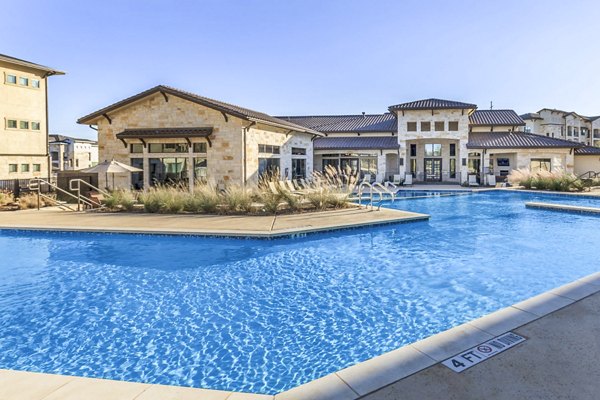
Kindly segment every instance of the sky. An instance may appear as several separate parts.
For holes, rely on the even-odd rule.
[[[600,115],[600,2],[593,0],[414,1],[338,0],[205,0],[104,0],[100,1],[62,0],[28,0],[26,12],[20,12],[14,0],[0,0],[1,10],[11,10],[0,23],[0,52],[68,72],[65,76],[49,77],[49,132],[94,139],[96,132],[75,122],[78,118],[161,83],[273,115],[308,115],[384,113],[390,105],[431,97],[477,103],[480,109],[512,108],[520,114],[547,107],[575,111],[584,115]]]

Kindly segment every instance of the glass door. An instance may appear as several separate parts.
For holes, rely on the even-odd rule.
[[[425,161],[425,181],[438,181],[438,182],[442,180],[442,176],[441,172],[442,168],[441,163],[442,165],[442,159],[427,158],[423,161]]]

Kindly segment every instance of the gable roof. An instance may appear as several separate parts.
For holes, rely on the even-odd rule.
[[[383,114],[336,115],[326,116],[284,116],[276,117],[287,121],[326,133],[353,133],[376,132],[397,132],[397,120],[395,115],[391,113]]]
[[[570,141],[533,134],[521,132],[471,132],[469,135],[469,140],[466,148],[487,149],[520,148],[579,148],[584,146],[582,144]]]
[[[499,126],[521,126],[526,124],[517,114],[514,110],[499,110],[475,110],[469,117],[470,124],[474,126],[490,126],[494,125]]]
[[[569,112],[565,114],[564,117],[567,117],[569,115],[573,115],[574,117],[582,119],[586,121],[589,121],[589,118],[581,115],[575,112]]]
[[[300,125],[271,116],[267,114],[224,102],[212,99],[163,85],[159,85],[152,88],[120,101],[85,116],[78,119],[76,123],[85,124],[90,124],[102,116],[151,95],[158,93],[172,95],[239,118],[250,121],[310,134],[322,136],[322,133]]]
[[[360,136],[358,137],[332,137],[318,138],[314,140],[314,150],[371,150],[394,149],[398,149],[399,147],[398,138],[390,136],[383,137],[379,136]]]
[[[0,54],[0,61],[6,62],[12,64],[26,67],[34,69],[41,71],[46,72],[48,76],[53,75],[64,75],[65,72],[49,67],[27,61],[10,56],[2,54]]]
[[[586,117],[592,122],[596,120],[599,118],[600,118],[600,116],[589,116],[591,117]]]
[[[454,101],[432,98],[405,103],[403,103],[391,106],[388,108],[390,111],[399,110],[419,110],[442,109],[475,109],[478,107],[474,104],[466,103]]]

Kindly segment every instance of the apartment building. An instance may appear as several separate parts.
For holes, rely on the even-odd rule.
[[[520,116],[526,122],[523,131],[540,135],[568,140],[590,146],[600,147],[600,116],[587,117],[574,112],[569,112],[555,109],[544,108],[535,113],[527,113]]]
[[[2,81],[0,85],[0,179],[27,179],[35,177],[49,178],[51,171],[50,160],[48,150],[48,113],[47,101],[48,95],[48,77],[55,75],[65,75],[62,71],[6,55],[0,54],[0,77]]]
[[[75,138],[67,136],[55,134],[49,134],[49,149],[53,172],[71,170],[78,170],[93,167],[98,163],[98,146],[97,141],[80,138]]]

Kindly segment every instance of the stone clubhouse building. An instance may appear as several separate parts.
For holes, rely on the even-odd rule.
[[[209,180],[219,185],[256,183],[264,172],[279,170],[282,179],[300,179],[331,166],[344,173],[349,173],[379,181],[391,180],[394,175],[403,177],[410,174],[415,182],[466,183],[471,174],[480,184],[486,184],[490,175],[502,182],[513,168],[554,171],[561,170],[578,174],[591,170],[600,171],[600,149],[577,142],[524,132],[525,121],[512,110],[478,110],[475,104],[436,99],[428,99],[390,106],[387,113],[377,114],[307,116],[273,116],[166,86],[160,85],[108,106],[79,119],[77,123],[89,125],[98,129],[99,161],[114,159],[144,170],[127,176],[115,176],[115,185],[121,187],[146,188],[159,183],[178,182],[193,185],[195,180]],[[104,177],[99,177],[102,186]]]

